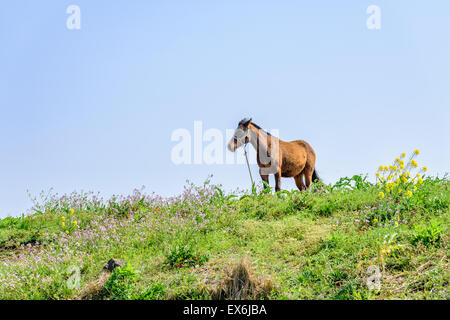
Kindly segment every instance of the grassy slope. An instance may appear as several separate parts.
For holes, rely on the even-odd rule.
[[[125,299],[199,299],[209,298],[210,294],[236,262],[245,256],[258,278],[272,282],[274,288],[267,297],[274,299],[448,299],[448,264],[449,180],[427,178],[411,198],[393,204],[398,212],[387,214],[382,202],[378,197],[379,187],[366,183],[354,188],[345,185],[333,188],[318,186],[307,192],[283,192],[279,194],[253,194],[242,198],[226,196],[208,183],[201,187],[188,186],[184,195],[170,199],[162,199],[156,196],[145,196],[138,191],[126,198],[115,198],[105,201],[91,194],[48,197],[34,208],[35,213],[26,217],[0,219],[0,299],[74,299],[98,277],[106,261],[113,257],[128,261],[128,268],[117,269],[106,285],[94,298]],[[382,269],[381,290],[370,291],[366,285],[367,270],[372,264]],[[69,289],[67,284],[68,268],[72,265],[79,266],[81,274],[81,289]]]

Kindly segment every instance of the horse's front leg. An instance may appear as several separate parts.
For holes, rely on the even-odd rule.
[[[265,174],[263,174],[261,167],[260,170],[260,176],[263,182],[263,186],[265,190],[269,185],[269,175]]]
[[[267,189],[269,185],[269,175],[260,175],[263,182],[263,185],[264,189]]]
[[[277,192],[281,190],[281,171],[279,168],[276,174],[275,172],[275,191]]]

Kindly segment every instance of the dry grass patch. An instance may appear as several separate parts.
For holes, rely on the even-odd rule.
[[[108,270],[103,270],[99,276],[84,286],[78,296],[75,297],[75,300],[87,300],[94,299],[98,298],[105,287],[106,282],[107,282],[111,275],[111,272],[107,271]]]
[[[272,279],[265,277],[255,275],[252,266],[247,258],[243,258],[232,268],[227,270],[221,283],[212,291],[211,295],[213,299],[240,300],[259,299],[263,299],[268,297],[272,290],[274,290]]]

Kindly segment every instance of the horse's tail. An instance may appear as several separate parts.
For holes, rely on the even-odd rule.
[[[320,178],[315,168],[312,175],[312,182],[319,182],[320,180]]]

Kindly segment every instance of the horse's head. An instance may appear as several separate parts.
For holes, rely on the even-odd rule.
[[[229,142],[228,145],[228,149],[233,152],[238,148],[243,145],[249,142],[250,140],[250,135],[249,126],[252,120],[253,119],[244,119],[239,122],[238,126],[235,131],[233,136]]]

